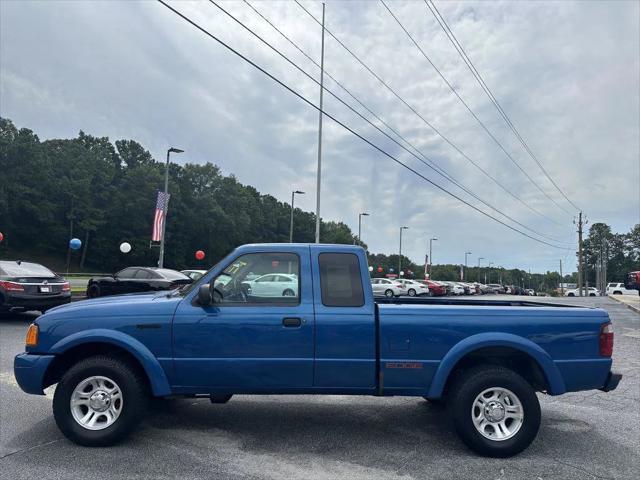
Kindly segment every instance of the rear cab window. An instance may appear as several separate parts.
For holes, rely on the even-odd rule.
[[[362,307],[365,303],[364,291],[362,283],[361,271],[359,259],[357,255],[350,253],[320,253],[318,257],[319,269],[320,269],[321,293],[322,302],[324,306],[333,307]]]

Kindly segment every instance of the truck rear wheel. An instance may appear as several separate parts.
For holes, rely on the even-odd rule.
[[[146,380],[126,361],[114,357],[101,355],[88,358],[77,363],[64,374],[55,391],[53,403],[53,410],[55,421],[62,432],[70,441],[85,446],[106,446],[115,444],[127,436],[143,417],[147,408],[148,396]]]
[[[457,378],[450,391],[449,402],[456,430],[464,443],[479,454],[492,457],[508,457],[518,454],[530,445],[536,436],[540,425],[541,417],[539,402],[534,390],[529,383],[516,373],[506,368],[495,366],[480,366],[469,370]]]

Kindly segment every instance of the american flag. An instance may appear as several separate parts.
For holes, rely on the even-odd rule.
[[[166,216],[166,213],[170,196],[170,194],[160,191],[158,191],[157,200],[154,217],[153,226],[152,236],[151,241],[159,242],[162,238],[163,232],[163,228]]]

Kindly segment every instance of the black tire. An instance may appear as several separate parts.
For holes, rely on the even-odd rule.
[[[412,288],[408,290],[408,294],[410,297],[414,297],[416,296],[416,292],[415,289]]]
[[[622,292],[620,291],[614,291],[613,294],[616,295],[622,295]]]
[[[590,297],[594,297],[597,296],[593,293],[589,294]]]
[[[385,291],[385,297],[390,298],[394,297],[394,294],[392,290],[390,289],[389,289]]]
[[[570,297],[574,297],[576,295],[572,293],[570,293],[566,296]]]
[[[484,456],[500,458],[510,457],[519,453],[528,447],[536,437],[541,421],[541,415],[539,402],[535,392],[531,385],[518,374],[506,368],[497,366],[478,366],[467,371],[455,379],[448,396],[449,404],[457,433],[465,444],[471,449]],[[507,389],[517,396],[522,405],[523,417],[522,424],[513,436],[504,440],[495,440],[487,438],[481,434],[475,426],[472,418],[473,406],[476,399],[481,393],[490,388],[502,388]]]
[[[96,284],[91,284],[87,289],[87,297],[90,298],[96,298],[100,296],[101,292],[100,287]]]
[[[139,422],[147,410],[149,396],[146,378],[134,367],[125,360],[110,356],[99,355],[81,360],[70,368],[63,376],[56,388],[53,401],[53,412],[55,420],[59,428],[68,439],[77,444],[90,447],[109,446],[117,443],[125,438]],[[122,405],[120,414],[113,424],[101,430],[90,430],[82,426],[75,420],[71,411],[70,402],[73,391],[82,381],[93,376],[103,376],[113,380],[119,387],[122,392]]]
[[[291,296],[291,297],[295,296],[295,292],[291,289],[287,289],[283,291],[282,296]]]

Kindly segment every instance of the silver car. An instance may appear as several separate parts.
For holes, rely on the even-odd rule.
[[[388,298],[396,297],[403,295],[407,295],[407,290],[406,286],[401,283],[397,280],[388,279],[384,278],[375,278],[371,280],[374,296],[384,296]]]

